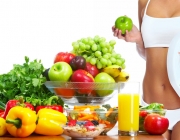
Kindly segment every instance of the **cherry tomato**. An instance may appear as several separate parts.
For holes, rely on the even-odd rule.
[[[67,62],[69,64],[71,59],[75,57],[75,54],[70,53],[66,52],[60,52],[55,56],[54,63],[64,61],[62,62]]]
[[[149,114],[145,117],[144,124],[144,128],[146,131],[147,132],[150,134],[155,135],[160,135],[164,133],[168,128],[169,124],[169,120],[165,117],[158,114],[152,113],[153,114]]]
[[[144,118],[145,117],[147,116],[148,112],[145,110],[141,110],[139,114],[139,116]]]

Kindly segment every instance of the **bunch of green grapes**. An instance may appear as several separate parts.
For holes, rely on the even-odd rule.
[[[115,52],[114,47],[116,43],[116,41],[114,40],[110,40],[109,42],[103,37],[96,36],[93,38],[89,37],[80,39],[75,42],[72,43],[73,48],[72,52],[77,55],[79,56],[83,56],[86,60],[88,62],[92,64],[92,65],[96,65],[98,69],[100,69],[104,68],[108,66],[114,65],[118,65],[122,67],[122,69],[125,69],[125,59],[122,58],[120,54]]]

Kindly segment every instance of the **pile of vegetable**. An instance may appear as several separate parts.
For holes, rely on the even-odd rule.
[[[46,77],[42,75],[44,74],[45,69],[43,65],[40,60],[35,60],[30,62],[29,58],[25,55],[25,63],[21,65],[19,64],[15,64],[13,65],[13,69],[11,70],[7,73],[3,74],[0,75],[0,92],[1,106],[2,108],[2,104],[6,104],[9,100],[13,99],[17,99],[20,97],[18,96],[23,96],[25,102],[31,103],[34,107],[41,105],[47,105],[48,103],[48,99],[54,95],[54,93],[50,92],[43,83],[46,81]],[[52,104],[64,105],[64,103],[61,99],[60,97],[56,100],[52,100]]]
[[[63,133],[64,132],[63,127],[66,123],[67,121],[67,117],[61,112],[57,110],[49,108],[43,108],[39,109],[37,113],[34,110],[34,108],[32,108],[24,103],[22,103],[18,105],[17,104],[14,106],[7,106],[11,104],[10,103],[13,103],[17,100],[10,100],[10,102],[8,101],[7,105],[6,106],[6,114],[4,118],[1,117],[0,120],[0,136],[2,136],[8,133],[12,136],[21,138],[30,136],[33,132],[34,133],[41,135],[48,135],[46,136],[53,135],[59,135]]]
[[[143,132],[156,135],[160,135],[162,134],[168,129],[169,123],[168,119],[165,116],[166,110],[164,108],[163,104],[156,103],[152,103],[147,106],[142,106],[140,107],[139,122],[139,131],[145,133]]]

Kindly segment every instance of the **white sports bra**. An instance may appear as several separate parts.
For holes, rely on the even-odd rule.
[[[143,15],[141,30],[144,43],[145,48],[156,47],[169,47],[169,45],[172,39],[176,34],[180,32],[180,17],[166,18],[159,18],[151,17],[146,14],[147,8],[150,1],[151,0],[148,0],[148,1],[145,8],[144,13],[144,17]]]

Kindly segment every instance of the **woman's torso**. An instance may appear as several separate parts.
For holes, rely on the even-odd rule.
[[[145,44],[147,48],[145,49],[146,55],[146,70],[144,79],[143,84],[143,98],[147,103],[156,102],[163,103],[165,107],[165,108],[170,109],[180,108],[180,99],[179,97],[172,87],[169,81],[167,73],[167,54],[170,41],[176,33],[180,32],[180,8],[176,8],[177,4],[180,7],[180,2],[173,4],[168,2],[170,1],[166,0],[151,0],[148,5],[146,13],[142,14],[142,18],[144,18],[141,25],[142,28],[146,28],[144,36],[144,44]],[[158,24],[160,24],[168,28],[159,28],[162,26]],[[168,7],[173,10],[164,10]],[[146,5],[145,5],[143,9],[144,10]],[[150,24],[148,23],[151,22]]]

